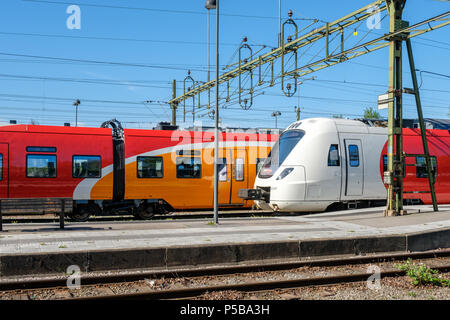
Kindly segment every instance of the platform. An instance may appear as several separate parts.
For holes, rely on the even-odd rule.
[[[231,218],[220,219],[218,225],[212,224],[211,219],[147,221],[66,223],[64,231],[56,223],[4,224],[4,231],[0,233],[0,273],[2,277],[21,275],[63,273],[69,265],[79,265],[82,271],[99,271],[143,268],[154,269],[220,264],[236,264],[265,260],[269,261],[300,260],[316,257],[339,255],[361,255],[379,252],[392,252],[423,251],[450,247],[450,205],[439,205],[439,212],[432,212],[432,206],[406,206],[407,216],[383,217],[382,208],[362,209],[302,215],[290,215],[276,216],[268,213],[267,217]]]

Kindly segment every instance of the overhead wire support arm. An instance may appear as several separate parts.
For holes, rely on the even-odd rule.
[[[395,32],[384,35],[352,48],[343,51],[343,41],[341,44],[341,52],[329,56],[287,72],[286,75],[294,75],[301,77],[306,75],[348,60],[350,60],[371,52],[387,47],[390,43],[385,40],[402,33],[409,32],[408,39],[421,35],[430,31],[444,27],[450,24],[450,10],[442,14]],[[243,69],[248,70],[252,70],[256,68],[260,68],[265,64],[269,63],[272,71],[273,69],[275,60],[281,57],[282,53],[282,48],[280,47],[256,58],[236,68],[225,73],[219,77],[219,84],[226,82],[239,76],[239,72]],[[369,13],[365,12],[369,6],[380,5],[380,1],[377,1],[357,11],[354,20],[351,15],[329,24],[329,35],[338,32],[342,35],[346,27],[348,27],[378,12],[386,10],[386,7],[382,5],[376,10]],[[326,37],[326,26],[324,26],[296,39],[291,42],[286,44],[286,48],[298,49]],[[210,81],[199,86],[173,99],[168,103],[179,103],[203,91],[209,90],[215,86],[215,81]],[[270,86],[275,84],[274,70],[271,74]],[[232,97],[226,96],[230,99]]]
[[[362,44],[335,54],[310,63],[290,72],[291,73],[296,73],[299,77],[304,76],[310,73],[315,72],[342,62],[340,57],[345,57],[345,60],[349,60],[363,55],[389,46],[389,39],[392,37],[398,36],[405,33],[409,33],[406,37],[406,39],[410,39],[436,29],[444,27],[450,24],[450,10],[444,13],[413,25],[402,29],[398,31],[381,36]],[[429,25],[433,23],[440,23],[426,28],[420,28],[425,25]]]
[[[326,26],[324,26],[311,31],[304,35],[293,39],[291,42],[285,44],[285,48],[279,47],[261,56],[261,59],[258,57],[221,75],[219,78],[219,84],[223,83],[233,78],[237,78],[241,70],[241,69],[252,70],[259,67],[259,64],[273,63],[274,61],[282,56],[285,50],[297,50],[302,47],[306,46],[326,37]],[[386,6],[384,0],[378,0],[344,17],[328,24],[328,34],[331,35],[357,23],[379,12],[386,10]],[[216,82],[212,80],[194,88],[191,90],[169,101],[169,103],[179,103],[192,96],[210,89],[215,86]],[[367,9],[375,6],[379,8],[368,13]]]
[[[284,84],[285,80],[285,76],[288,74],[285,70],[285,65],[284,60],[285,56],[288,52],[292,52],[292,56],[290,56],[294,58],[294,69],[297,69],[298,65],[298,61],[297,50],[296,48],[286,48],[285,32],[285,28],[288,24],[295,28],[295,35],[299,34],[298,33],[298,27],[292,18],[292,11],[290,10],[288,14],[289,18],[284,22],[282,26],[281,43],[282,48],[281,61],[281,88],[284,94],[288,97],[292,97],[296,93],[297,89],[297,77],[294,73],[293,77],[294,81],[293,91],[291,91],[292,86],[289,82],[285,88]],[[287,43],[292,42],[292,36],[287,37]],[[328,41],[328,35],[327,37],[327,43]]]
[[[245,64],[248,60],[252,60],[253,54],[251,47],[246,43],[248,38],[244,36],[243,43],[239,48],[239,70],[238,75],[239,79],[238,83],[239,83],[238,93],[239,97],[239,104],[244,110],[248,110],[252,106],[253,102],[253,72],[251,68],[248,71],[250,79],[250,88],[245,90],[249,92],[250,100],[247,98],[242,98],[242,95],[244,92],[242,80],[242,74],[247,71],[247,70],[242,67],[242,62]],[[242,59],[242,50],[249,50],[249,57]]]
[[[194,93],[190,93],[195,86],[195,82],[193,78],[190,75],[190,70],[188,70],[188,76],[185,77],[183,84],[183,90],[184,88],[183,94],[188,96],[186,97],[192,96],[192,101],[193,107],[192,105],[193,111],[193,117],[195,122],[195,95]],[[184,98],[183,101],[183,122],[186,122],[186,103]],[[174,99],[168,102],[176,105],[180,102],[178,101],[174,101]],[[186,82],[188,82],[188,80],[191,84],[186,91]]]

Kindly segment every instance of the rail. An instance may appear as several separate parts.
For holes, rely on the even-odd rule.
[[[222,266],[203,268],[162,270],[158,271],[132,272],[113,274],[101,274],[85,276],[81,279],[83,285],[99,285],[138,281],[148,279],[160,279],[243,274],[255,272],[282,271],[305,267],[328,267],[362,265],[370,263],[403,261],[408,259],[419,260],[427,259],[446,258],[450,256],[450,249],[444,249],[421,252],[397,253],[341,258],[331,258],[302,261],[250,264],[252,265]],[[165,299],[198,297],[206,292],[233,290],[245,292],[319,285],[344,283],[367,280],[368,273],[357,273],[353,274],[314,277],[289,280],[282,280],[208,286],[189,288],[160,290],[134,293],[71,298],[69,300],[90,300],[94,299],[105,300],[114,299]],[[63,277],[50,278],[47,276],[40,279],[25,280],[19,279],[0,281],[0,290],[5,291],[42,289],[55,289],[67,286],[67,279]],[[397,270],[387,269],[380,275],[384,277],[401,276],[404,272]],[[439,266],[433,266],[433,269],[438,269],[442,271],[449,271],[450,265],[446,264]]]
[[[158,291],[154,291],[131,293],[122,293],[96,296],[69,298],[63,300],[78,301],[105,300],[125,300],[148,299],[190,299],[200,297],[205,294],[211,294],[212,292],[227,291],[236,291],[248,293],[259,291],[268,291],[284,289],[293,289],[303,287],[307,287],[329,285],[335,285],[347,283],[366,281],[368,277],[368,273],[359,273],[355,274],[335,276],[316,277],[304,279],[267,281],[220,285],[178,289],[171,289]],[[389,277],[397,277],[406,275],[406,271],[401,271],[394,269],[380,272],[380,277],[384,278]],[[436,270],[446,272],[450,269],[450,265],[432,267]]]

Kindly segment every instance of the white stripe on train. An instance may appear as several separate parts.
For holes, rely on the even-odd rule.
[[[125,165],[135,162],[138,156],[158,156],[170,153],[174,155],[180,150],[191,150],[196,149],[211,150],[214,148],[214,142],[205,143],[183,144],[170,147],[167,147],[150,151],[126,158]],[[90,200],[92,188],[103,178],[113,172],[113,165],[105,166],[101,171],[101,178],[85,178],[78,184],[73,193],[73,200]],[[244,147],[272,147],[276,141],[226,141],[219,143],[219,148]],[[212,159],[210,163],[211,165],[213,160]],[[211,154],[212,157],[212,150]]]

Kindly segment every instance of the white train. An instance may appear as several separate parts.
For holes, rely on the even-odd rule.
[[[387,165],[387,157],[381,153],[386,152],[387,138],[387,128],[370,126],[358,120],[315,118],[296,122],[290,125],[280,136],[261,168],[254,184],[254,189],[240,189],[240,197],[247,199],[253,199],[258,207],[278,211],[289,211],[304,212],[324,211],[331,205],[356,205],[363,202],[369,205],[374,202],[384,203],[386,199],[386,189],[383,183],[382,174]],[[404,150],[410,144],[409,149],[419,153],[418,148],[422,149],[420,137],[416,131],[410,130],[410,137],[404,138]],[[420,165],[407,171],[416,188],[419,182],[424,190],[429,190],[426,186],[428,179],[423,179],[423,174],[416,179]],[[448,145],[446,159],[448,159]],[[448,139],[443,142],[448,144]],[[434,150],[430,149],[432,155]]]

